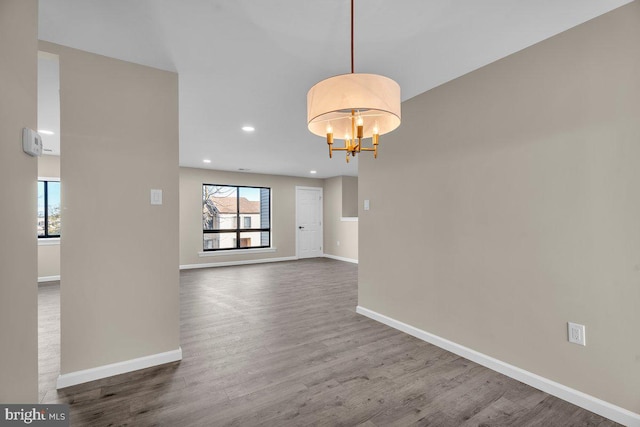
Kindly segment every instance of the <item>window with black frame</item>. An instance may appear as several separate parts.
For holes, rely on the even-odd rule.
[[[211,184],[203,184],[202,194],[203,234],[203,251],[230,250],[238,250],[256,248],[267,248],[271,246],[270,212],[271,208],[270,188]]]
[[[38,199],[37,222],[37,234],[39,238],[55,238],[60,237],[60,220],[61,216],[60,189],[60,181],[38,180]]]

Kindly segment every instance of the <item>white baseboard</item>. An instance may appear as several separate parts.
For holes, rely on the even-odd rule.
[[[341,217],[341,221],[344,222],[358,222],[358,217]]]
[[[193,264],[180,265],[180,270],[195,269],[217,267],[243,265],[265,263],[276,262],[291,261],[299,259],[294,256],[290,257],[269,258],[249,260],[231,261],[226,261],[213,263]]]
[[[629,427],[640,427],[640,415],[592,396],[494,358],[443,338],[381,314],[358,305],[356,311],[360,314],[442,348],[500,373],[583,408]]]
[[[170,351],[147,356],[111,364],[89,369],[58,375],[56,388],[59,389],[100,379],[151,367],[172,362],[178,361],[182,359],[182,351],[180,346],[178,349]]]
[[[53,276],[48,276],[38,277],[38,283],[52,281],[56,281],[60,280],[60,275],[57,275]]]
[[[328,254],[324,254],[324,257],[336,260],[352,263],[358,264],[358,260],[334,255]]]

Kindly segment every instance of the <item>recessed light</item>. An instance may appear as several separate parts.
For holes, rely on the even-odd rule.
[[[49,130],[38,130],[38,134],[39,133],[47,135],[54,135],[54,132]]]
[[[247,125],[242,127],[242,130],[246,132],[251,132],[255,131],[255,128],[252,126]]]
[[[207,163],[211,163],[211,160],[209,159],[204,159],[203,162],[209,164]]]
[[[315,170],[311,170],[310,172],[311,174],[315,174],[318,172]]]

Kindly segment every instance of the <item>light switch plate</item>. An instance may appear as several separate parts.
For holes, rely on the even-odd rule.
[[[367,198],[366,200],[365,198],[364,203],[363,209],[366,211],[368,211],[370,208],[370,202]]]
[[[151,189],[150,199],[151,205],[162,205],[163,201],[162,200],[163,198],[161,189]]]

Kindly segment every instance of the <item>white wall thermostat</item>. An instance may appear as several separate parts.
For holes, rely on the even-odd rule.
[[[31,156],[37,157],[42,155],[43,148],[41,136],[35,131],[31,129],[27,128],[23,128],[23,151]]]

